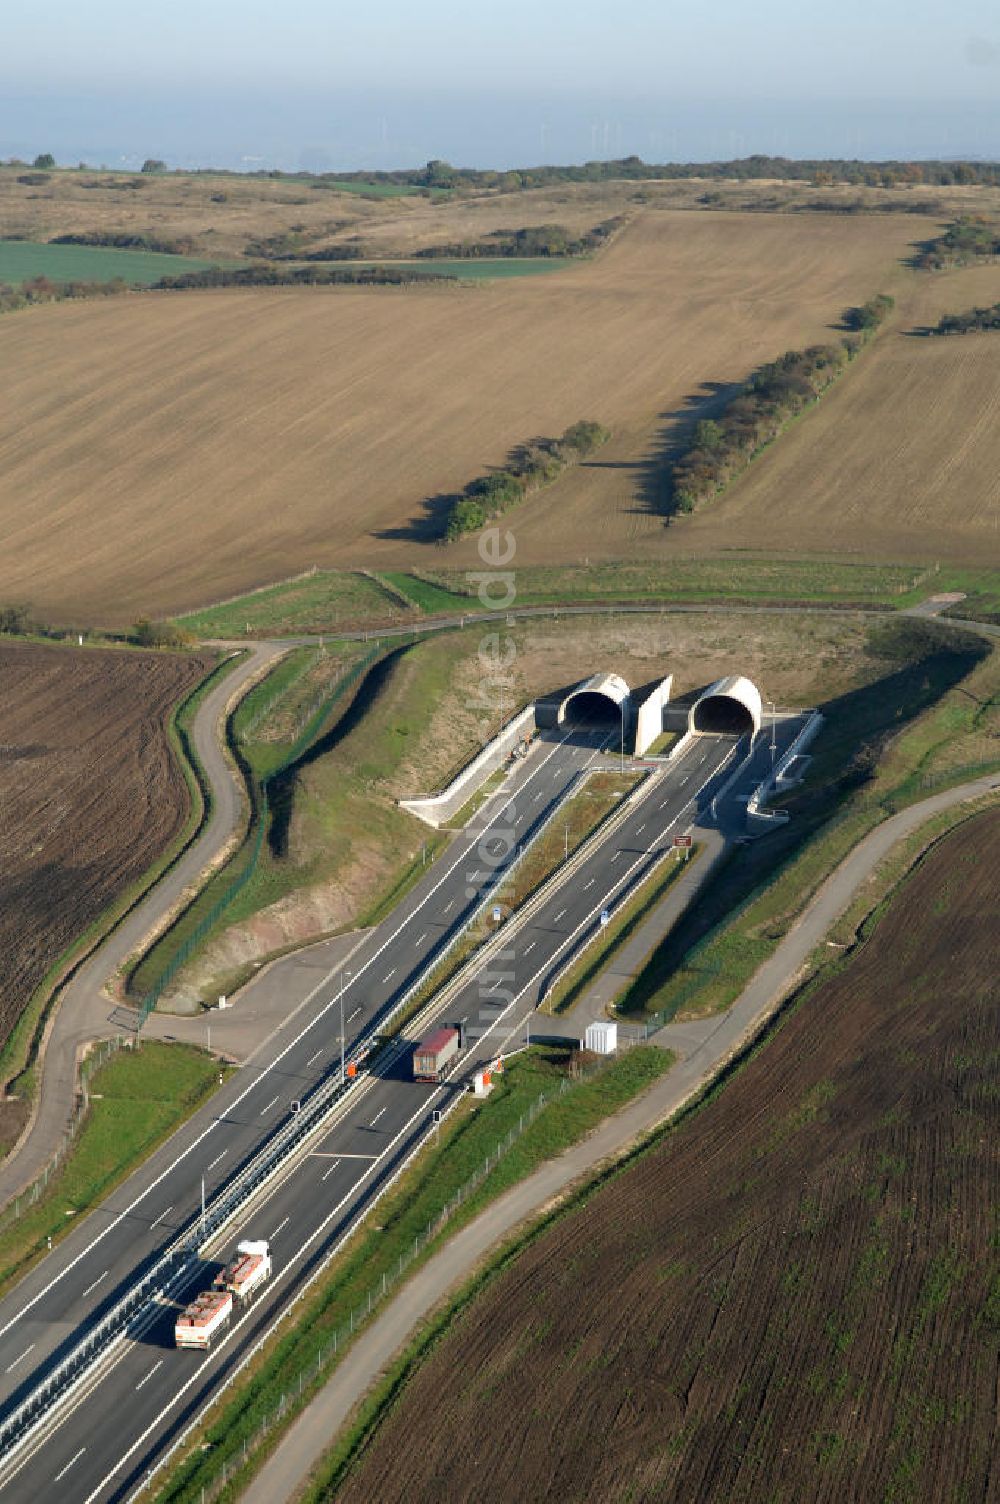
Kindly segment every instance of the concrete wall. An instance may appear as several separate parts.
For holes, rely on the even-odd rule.
[[[661,683],[638,707],[636,712],[634,752],[636,756],[641,756],[664,731],[664,708],[669,701],[672,684],[673,675],[669,675]]]
[[[530,704],[503,728],[459,774],[446,789],[437,795],[399,801],[400,806],[435,828],[452,818],[502,763],[517,743],[536,729],[535,704]]]

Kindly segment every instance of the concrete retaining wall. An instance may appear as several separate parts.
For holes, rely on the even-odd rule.
[[[664,728],[663,713],[665,705],[669,702],[673,675],[668,675],[637,709],[634,750],[635,756],[642,756],[650,745],[662,734]]]
[[[447,788],[437,795],[398,801],[401,807],[436,828],[452,818],[502,763],[517,743],[536,730],[536,706],[531,703],[507,724],[457,776]]]

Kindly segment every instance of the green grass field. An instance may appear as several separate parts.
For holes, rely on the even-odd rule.
[[[57,1240],[190,1114],[218,1083],[219,1064],[206,1052],[177,1044],[146,1042],[139,1051],[124,1049],[95,1071],[90,1081],[91,1108],[67,1160],[51,1178],[39,1201],[0,1234],[0,1290],[17,1278],[46,1250],[48,1237]]]
[[[933,571],[919,567],[788,559],[765,559],[738,555],[719,559],[685,559],[649,564],[628,561],[589,567],[526,566],[517,570],[517,606],[602,602],[705,602],[891,606],[902,608],[940,590],[978,588],[983,601],[991,602],[988,571],[974,579],[972,572]],[[462,571],[426,569],[417,574],[402,571],[384,572],[385,583],[412,603],[412,614],[371,576],[349,571],[315,571],[300,579],[268,587],[223,604],[190,613],[179,622],[197,638],[259,637],[366,630],[428,616],[462,615],[482,609]]]
[[[83,281],[104,282],[119,278],[138,286],[150,286],[164,276],[204,270],[216,264],[212,261],[189,257],[113,248],[51,244],[26,241],[0,241],[0,282],[16,286],[37,276],[45,276],[54,282]]]

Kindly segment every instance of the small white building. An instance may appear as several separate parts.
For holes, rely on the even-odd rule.
[[[584,1048],[591,1052],[603,1055],[610,1055],[617,1052],[617,1023],[612,1021],[602,1021],[593,1022],[587,1026],[583,1042]]]

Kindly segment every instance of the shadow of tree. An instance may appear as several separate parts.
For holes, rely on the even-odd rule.
[[[683,399],[677,406],[658,415],[658,428],[650,449],[635,465],[640,512],[662,516],[668,524],[676,514],[671,477],[672,468],[689,446],[695,426],[700,421],[716,417],[722,410],[742,389],[744,383],[707,381]]]

